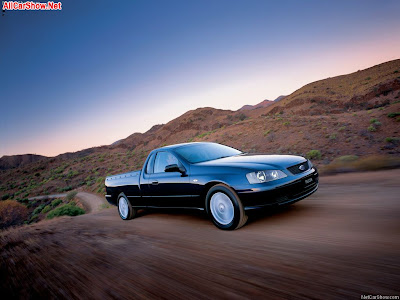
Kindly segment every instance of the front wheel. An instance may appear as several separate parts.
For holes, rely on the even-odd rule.
[[[246,223],[247,219],[242,203],[237,195],[234,190],[222,184],[219,184],[212,187],[208,192],[206,198],[206,204],[207,210],[214,224],[219,228],[225,230],[233,230],[237,229],[241,227]]]
[[[125,220],[129,220],[135,217],[137,213],[137,209],[133,208],[131,204],[123,192],[118,197],[118,211],[121,218],[121,219]]]

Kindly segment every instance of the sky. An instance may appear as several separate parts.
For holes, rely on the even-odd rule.
[[[141,1],[86,1],[71,0],[62,2],[62,11],[5,11],[0,20],[0,156],[30,153],[52,156],[91,147],[110,144],[135,132],[145,132],[156,124],[166,123],[189,110],[210,106],[215,108],[236,110],[246,104],[256,104],[265,99],[273,100],[281,95],[288,95],[308,83],[325,78],[349,73],[391,60],[400,58],[400,1],[365,0],[327,1],[266,1],[245,0]]]

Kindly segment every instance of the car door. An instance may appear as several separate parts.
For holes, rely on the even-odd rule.
[[[149,177],[148,194],[151,198],[150,202],[155,206],[162,207],[193,207],[192,196],[190,193],[189,180],[189,176],[180,172],[165,172],[165,166],[175,164],[183,168],[183,165],[175,155],[168,151],[158,151],[155,158],[153,175],[152,173]]]
[[[157,153],[152,153],[146,163],[142,171],[140,183],[141,194],[140,205],[145,206],[153,206],[154,204],[152,201],[152,187],[151,181],[153,177],[154,169],[154,162],[156,154]]]

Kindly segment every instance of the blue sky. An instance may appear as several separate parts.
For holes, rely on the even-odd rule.
[[[307,83],[324,78],[348,73],[390,60],[399,58],[400,50],[400,1],[129,1],[74,1],[62,1],[62,11],[6,11],[4,16],[0,16],[0,93],[1,114],[0,123],[0,155],[33,153],[51,156],[62,153],[110,143],[136,132],[144,132],[153,125],[167,122],[190,109],[207,106],[235,110],[246,104],[255,104],[265,99],[274,99],[282,94],[289,94]]]

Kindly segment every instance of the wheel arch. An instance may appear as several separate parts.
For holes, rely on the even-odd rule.
[[[111,199],[107,199],[109,203],[110,203],[116,206],[118,205],[118,198],[121,193],[123,193],[128,200],[129,201],[130,201],[129,199],[123,191],[122,189],[115,187],[111,188],[108,188],[107,190],[107,194],[111,195]]]
[[[207,200],[206,197],[209,190],[214,186],[220,184],[222,184],[232,189],[236,192],[234,188],[227,183],[223,181],[213,180],[215,181],[211,181],[205,184],[202,192],[200,196],[203,200],[204,206],[205,209],[207,214],[209,213],[209,209],[207,204]]]

